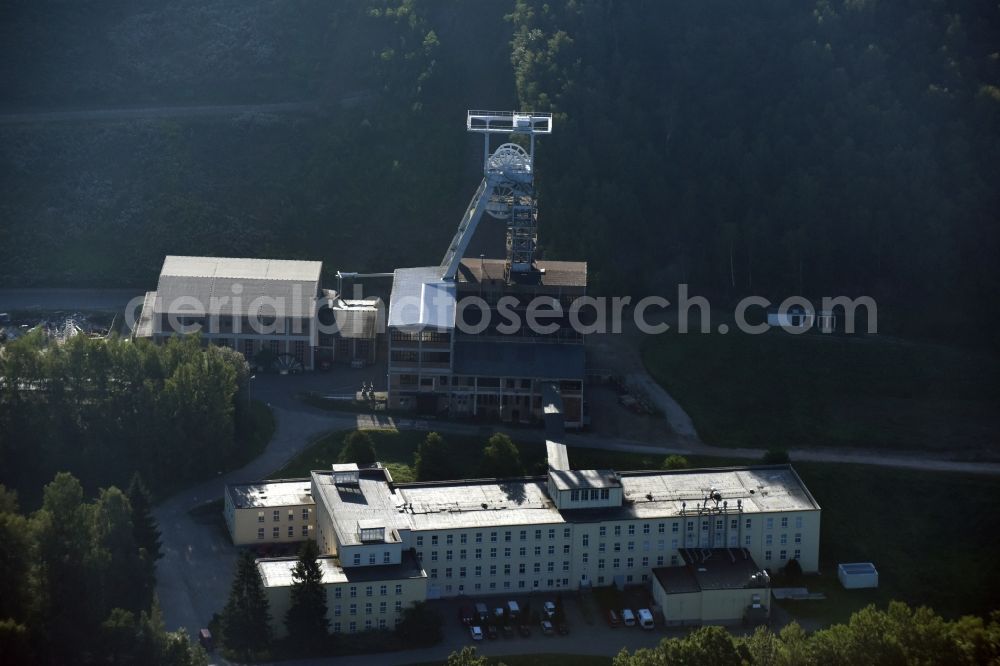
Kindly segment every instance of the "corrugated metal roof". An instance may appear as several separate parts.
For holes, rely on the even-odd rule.
[[[550,286],[586,287],[588,266],[586,262],[561,261],[550,261],[540,260],[535,262],[535,266],[540,272],[540,284]],[[456,275],[456,281],[466,283],[478,283],[482,281],[505,283],[505,259],[480,259],[468,258],[463,259]]]
[[[158,283],[156,313],[174,313],[193,316],[199,311],[210,314],[245,316],[250,315],[311,318],[314,314],[322,262],[261,259],[166,256]]]
[[[161,270],[161,276],[190,277],[210,277],[244,279],[257,279],[279,281],[318,282],[322,268],[322,262],[316,261],[266,259],[167,255]]]
[[[133,333],[133,338],[151,338],[154,332],[153,327],[153,315],[156,303],[157,295],[156,291],[146,292],[140,316]]]
[[[585,359],[584,346],[580,344],[563,344],[463,340],[455,342],[453,370],[454,374],[461,375],[516,377],[559,380],[564,379],[583,379],[585,372]]]
[[[398,327],[452,329],[455,324],[456,300],[455,283],[442,280],[442,269],[439,265],[431,267],[401,268],[395,270],[389,310],[389,327]]]

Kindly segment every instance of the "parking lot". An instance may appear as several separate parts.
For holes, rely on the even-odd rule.
[[[561,596],[567,634],[561,635],[555,631],[550,635],[543,634],[540,624],[545,601],[556,602],[556,593],[520,594],[474,597],[434,601],[430,603],[441,612],[445,619],[443,644],[451,651],[467,645],[474,645],[480,653],[488,655],[522,654],[552,652],[575,654],[595,654],[614,655],[623,647],[633,650],[642,647],[654,647],[665,637],[682,633],[675,630],[666,631],[660,624],[654,630],[644,630],[637,627],[609,626],[603,609],[594,594],[566,592]],[[523,637],[515,630],[512,637],[507,637],[500,631],[496,639],[473,640],[469,629],[459,621],[459,611],[464,606],[474,607],[477,602],[484,603],[492,614],[494,608],[506,606],[509,600],[515,600],[523,610],[527,601],[530,605],[530,613],[537,620],[528,624],[531,633],[530,637]]]

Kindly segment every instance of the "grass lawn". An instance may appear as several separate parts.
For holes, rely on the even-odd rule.
[[[1000,548],[1000,517],[995,510],[1000,501],[1000,486],[993,478],[848,465],[801,463],[794,466],[822,508],[821,557],[822,576],[805,578],[809,590],[826,592],[830,598],[824,602],[785,602],[785,608],[798,615],[830,621],[845,621],[853,611],[871,602],[882,606],[894,598],[916,605],[927,604],[943,615],[984,614],[998,607],[996,591],[1000,589],[1000,571],[995,564]],[[836,577],[837,562],[872,561],[879,570],[878,590],[843,590]]]
[[[389,469],[395,481],[400,482],[416,481],[414,466],[414,452],[427,435],[426,431],[367,430],[374,442],[378,459]],[[271,474],[271,478],[292,478],[308,476],[311,470],[324,469],[337,460],[344,438],[351,431],[336,431],[323,436],[280,469]],[[465,478],[477,477],[481,451],[489,437],[483,436],[467,436],[450,434],[442,436],[454,447],[456,456],[455,462],[466,472]],[[530,473],[543,473],[545,466],[545,449],[543,444],[532,442],[515,442],[519,449],[522,462]]]
[[[818,446],[939,450],[973,458],[985,451],[1000,456],[1000,415],[994,400],[1000,381],[1000,362],[997,358],[946,347],[885,340],[789,334],[775,330],[765,335],[672,333],[646,338],[642,351],[646,368],[690,414],[703,440],[714,445],[789,449]]]

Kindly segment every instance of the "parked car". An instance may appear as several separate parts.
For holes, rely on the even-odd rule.
[[[567,623],[563,622],[559,622],[556,626],[556,630],[558,634],[564,636],[569,634],[569,629]]]
[[[555,604],[551,601],[546,601],[543,605],[543,609],[546,617],[550,619],[554,617],[556,608]]]
[[[497,639],[499,635],[496,627],[493,623],[486,626],[486,634],[488,638],[492,640]]]
[[[518,632],[521,637],[526,638],[531,637],[531,632],[530,627],[526,624],[519,624],[518,627]]]
[[[631,627],[636,626],[636,621],[634,613],[629,609],[623,609],[621,613],[622,621],[625,627]]]
[[[610,608],[607,612],[607,621],[610,627],[615,628],[620,627],[620,618],[617,612]]]
[[[507,604],[510,619],[515,619],[519,617],[520,613],[520,608],[517,602],[513,600],[509,600]]]
[[[650,630],[654,629],[655,625],[653,616],[649,609],[644,608],[637,610],[639,624],[643,629]]]
[[[199,642],[204,649],[208,652],[211,652],[214,648],[214,640],[211,631],[206,628],[202,628],[199,632]]]
[[[553,624],[548,620],[542,620],[540,624],[541,624],[541,629],[543,634],[549,636],[553,635],[554,631]]]
[[[505,638],[514,638],[515,634],[514,630],[512,626],[508,624],[504,624],[502,627],[502,633]]]
[[[475,603],[475,610],[480,622],[483,623],[487,622],[490,618],[489,613],[487,607],[484,603]]]
[[[471,626],[470,629],[470,635],[474,641],[479,641],[483,640],[483,632],[481,627],[477,626]]]
[[[462,606],[459,611],[459,621],[465,626],[472,626],[477,620],[475,610],[469,606]]]

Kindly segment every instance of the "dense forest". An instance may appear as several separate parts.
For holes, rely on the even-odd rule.
[[[269,411],[248,407],[245,390],[249,368],[242,356],[228,348],[212,346],[203,349],[196,336],[174,339],[161,347],[145,341],[90,339],[79,334],[63,344],[49,341],[38,331],[3,346],[0,363],[0,482],[19,491],[26,504],[33,504],[44,482],[59,471],[72,471],[89,490],[114,484],[122,486],[138,471],[159,496],[256,454],[274,430]]]
[[[39,509],[25,516],[19,506],[17,494],[0,485],[0,664],[20,665],[27,664],[141,664],[164,666],[197,666],[209,663],[203,649],[191,643],[185,631],[167,632],[155,598],[155,562],[161,555],[160,534],[151,514],[150,498],[139,477],[133,477],[126,493],[113,486],[102,490],[89,502],[79,481],[69,473],[59,473],[44,489],[44,498]]]
[[[477,179],[477,150],[461,127],[464,108],[525,106],[557,113],[556,132],[539,145],[540,237],[544,257],[588,260],[593,292],[673,294],[678,281],[726,306],[742,295],[871,295],[879,301],[881,330],[907,336],[985,342],[1000,321],[997,217],[1000,175],[1000,8],[972,0],[897,3],[851,0],[668,3],[582,0],[493,3],[358,0],[336,3],[219,0],[163,4],[148,2],[13,2],[1,9],[4,101],[7,110],[210,104],[310,103],[310,111],[287,113],[247,110],[235,117],[165,117],[112,122],[0,122],[0,285],[150,286],[165,252],[319,258],[329,270],[379,270],[438,261]]]

